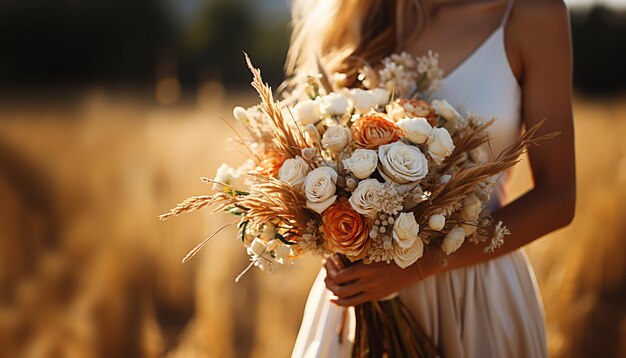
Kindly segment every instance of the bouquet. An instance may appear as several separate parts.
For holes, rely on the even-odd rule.
[[[215,212],[224,211],[237,218],[230,225],[237,225],[240,239],[252,261],[236,280],[252,267],[271,272],[279,271],[307,253],[323,256],[337,254],[346,265],[361,259],[364,263],[384,262],[405,268],[415,263],[424,255],[450,255],[467,242],[485,245],[485,252],[497,249],[509,232],[502,222],[493,222],[486,207],[498,175],[515,165],[527,146],[550,136],[536,137],[538,126],[531,128],[511,147],[496,158],[489,157],[487,129],[494,121],[460,113],[444,99],[431,99],[442,77],[437,56],[433,54],[417,58],[401,53],[384,58],[379,69],[364,67],[359,74],[360,88],[343,88],[344,75],[313,74],[306,77],[286,101],[275,101],[271,90],[246,55],[246,61],[253,75],[252,85],[261,97],[261,104],[248,108],[236,107],[232,114],[244,130],[235,139],[246,148],[251,158],[237,170],[225,163],[220,166],[214,179],[202,178],[212,186],[214,194],[191,197],[161,216],[161,220],[212,205]],[[353,356],[437,356],[434,346],[417,325],[398,297],[356,306],[357,326]],[[193,257],[212,236],[189,251],[183,262]],[[235,187],[234,178],[245,176],[245,186]]]

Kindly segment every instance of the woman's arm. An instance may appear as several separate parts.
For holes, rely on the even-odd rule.
[[[512,43],[521,65],[522,101],[524,124],[529,127],[547,117],[547,119],[540,131],[544,133],[560,131],[561,135],[528,149],[534,184],[534,188],[510,204],[493,213],[494,220],[502,220],[512,233],[505,238],[504,245],[491,253],[483,253],[484,245],[465,244],[457,252],[450,256],[447,265],[443,266],[436,261],[436,255],[427,255],[411,266],[403,270],[396,265],[380,264],[365,265],[361,263],[342,269],[330,259],[325,265],[328,272],[326,283],[328,288],[338,296],[336,304],[350,306],[389,295],[402,289],[427,276],[483,262],[511,252],[553,231],[568,225],[574,217],[576,184],[575,177],[574,140],[571,97],[572,79],[571,45],[567,9],[561,0],[518,0],[507,28],[507,42]]]

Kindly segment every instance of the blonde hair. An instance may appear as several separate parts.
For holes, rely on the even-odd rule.
[[[352,87],[357,84],[358,69],[365,65],[374,66],[385,57],[402,49],[408,39],[416,35],[423,29],[428,19],[428,9],[427,0],[292,0],[292,22],[293,30],[285,68],[288,79],[297,80],[309,73],[319,72],[321,66],[326,74],[345,73],[347,77],[347,86]]]

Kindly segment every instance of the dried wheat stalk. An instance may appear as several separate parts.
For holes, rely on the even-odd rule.
[[[464,197],[474,191],[477,185],[486,180],[490,177],[501,173],[509,169],[519,162],[521,156],[530,145],[538,145],[539,142],[553,138],[561,133],[556,132],[540,136],[536,136],[536,131],[544,124],[545,119],[532,127],[523,134],[514,145],[510,147],[502,153],[495,160],[473,167],[457,171],[447,183],[441,185],[433,192],[428,201],[422,202],[413,209],[415,216],[421,220],[420,224],[425,223],[430,215],[436,212],[447,208],[454,204],[462,201]]]
[[[301,149],[307,147],[305,137],[298,123],[294,119],[293,126],[289,126],[284,119],[278,102],[274,101],[271,89],[267,84],[264,84],[259,69],[255,68],[246,53],[245,55],[247,64],[253,75],[252,85],[258,93],[261,99],[261,109],[269,116],[271,128],[274,136],[273,141],[276,147],[285,153],[290,157],[294,157],[301,154]]]

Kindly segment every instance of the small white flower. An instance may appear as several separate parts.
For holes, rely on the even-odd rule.
[[[460,248],[463,243],[465,239],[465,233],[462,227],[456,225],[445,237],[442,244],[441,248],[448,256]]]
[[[323,147],[329,150],[334,153],[339,153],[347,146],[350,141],[351,137],[351,131],[347,127],[336,125],[338,126],[332,126],[327,129],[322,138],[322,143]]]
[[[454,122],[460,119],[461,116],[452,105],[451,105],[444,99],[439,100],[433,100],[432,105],[437,113],[448,121],[450,122]]]
[[[452,176],[448,174],[444,174],[446,175],[442,175],[439,179],[439,181],[441,184],[445,184],[447,183],[451,180]]]
[[[486,150],[481,146],[473,149],[469,151],[469,156],[471,160],[479,164],[481,164],[487,162],[488,158]]]
[[[296,156],[295,158],[290,158],[285,161],[280,168],[278,172],[278,179],[281,181],[290,183],[294,188],[300,189],[310,169],[306,161],[300,156]]]
[[[479,216],[482,206],[481,202],[475,194],[470,194],[463,199],[463,204],[460,215],[463,220],[471,222],[475,224]],[[476,225],[466,224],[461,224],[466,236],[473,234],[477,229]]]
[[[428,161],[422,152],[416,147],[405,144],[401,142],[390,143],[379,147],[380,172],[386,180],[392,181],[399,184],[403,184],[420,180],[426,176],[428,172]]]
[[[307,200],[307,207],[320,214],[336,201],[337,195],[335,195],[336,189],[336,184],[338,176],[336,171],[329,167],[319,167],[310,172],[307,176],[304,183],[304,189]]]
[[[279,263],[283,265],[287,263],[291,250],[288,246],[283,244],[274,250],[275,257],[274,260]]]
[[[275,239],[276,231],[275,225],[268,221],[264,225],[262,231],[260,235],[260,238],[266,242],[269,242]],[[271,251],[271,248],[270,250],[267,251]]]
[[[377,211],[377,205],[380,193],[383,189],[384,185],[375,179],[367,179],[360,182],[349,199],[350,204],[354,210],[363,215],[373,218],[376,216]]]
[[[439,231],[443,229],[445,225],[445,216],[441,214],[434,214],[429,217],[428,225],[432,230]]]
[[[427,143],[429,155],[439,164],[452,153],[455,147],[452,139],[449,133],[445,128],[441,128],[435,127],[433,130],[432,136]]]
[[[322,108],[324,113],[332,115],[342,115],[351,112],[351,104],[347,97],[342,94],[333,92],[322,97]]]
[[[424,246],[422,240],[418,237],[409,248],[403,248],[399,246],[396,246],[394,251],[394,262],[400,267],[404,269],[414,263],[423,256],[423,252]]]
[[[368,149],[356,149],[352,154],[350,158],[343,160],[343,164],[345,168],[353,174],[356,178],[360,179],[364,179],[368,177],[376,170],[378,162],[378,156],[376,151]]]
[[[303,101],[296,104],[293,109],[295,118],[298,122],[302,125],[314,124],[320,120],[322,115],[320,106],[320,102],[318,99],[314,100],[308,99]]]
[[[246,109],[240,106],[236,106],[233,110],[233,115],[235,119],[241,122],[249,122],[249,117],[248,113]]]
[[[248,254],[254,258],[259,257],[264,254],[267,250],[266,249],[266,245],[264,241],[258,238],[255,238],[250,245],[247,250]]]
[[[429,140],[433,133],[433,127],[428,123],[427,119],[423,118],[404,118],[397,121],[397,126],[402,129],[406,138],[410,141],[415,144],[423,144]]]
[[[415,216],[411,213],[402,212],[395,220],[393,228],[393,238],[398,246],[403,249],[407,249],[412,246],[415,240],[418,240],[419,226],[416,221]]]
[[[381,107],[387,105],[389,102],[390,97],[391,93],[388,89],[379,87],[371,90],[374,95],[374,102],[375,102],[377,106]]]
[[[215,176],[214,181],[219,183],[213,183],[212,189],[217,191],[221,191],[226,189],[225,185],[230,185],[237,176],[236,171],[229,164],[223,163],[218,169]]]
[[[352,101],[354,107],[357,112],[361,114],[364,114],[368,112],[376,106],[376,101],[375,94],[370,90],[364,90],[359,88],[355,88],[350,90],[349,95]]]

